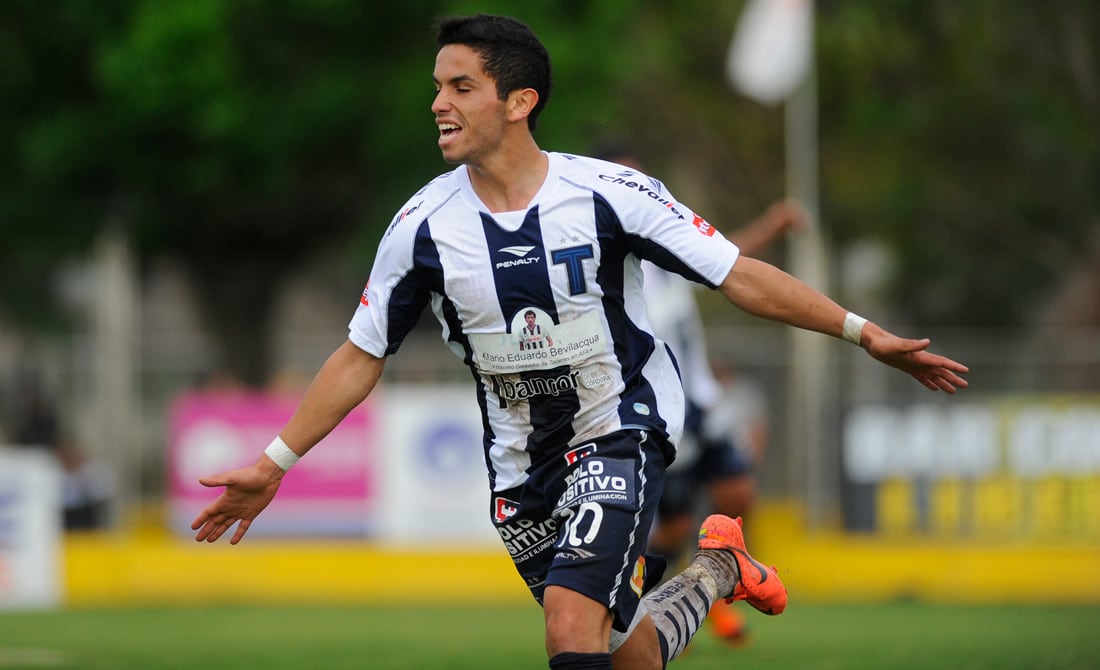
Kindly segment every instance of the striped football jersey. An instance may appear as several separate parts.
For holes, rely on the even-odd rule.
[[[523,483],[532,465],[557,456],[589,440],[625,428],[640,428],[666,436],[675,445],[683,428],[684,400],[676,365],[667,347],[654,336],[647,317],[640,260],[644,259],[713,289],[722,282],[738,257],[738,249],[693,211],[676,200],[659,181],[617,164],[567,154],[549,153],[549,173],[526,211],[490,213],[473,190],[465,165],[438,177],[411,198],[393,220],[380,243],[367,288],[348,329],[351,342],[379,358],[395,353],[428,304],[442,326],[444,341],[471,369],[483,418],[485,455],[493,490],[500,491]]]

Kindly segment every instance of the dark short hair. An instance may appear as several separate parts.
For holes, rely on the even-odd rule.
[[[532,310],[528,309],[524,314],[524,317],[531,316],[537,317],[536,313]]]
[[[495,82],[499,99],[505,100],[512,91],[532,87],[538,94],[538,101],[527,118],[529,130],[535,130],[538,116],[549,99],[552,84],[550,60],[547,50],[527,25],[511,17],[484,14],[469,16],[451,16],[440,19],[437,24],[437,40],[440,47],[455,44],[468,46],[479,54],[483,69]]]

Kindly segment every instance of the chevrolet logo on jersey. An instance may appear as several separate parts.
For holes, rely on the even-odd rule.
[[[622,176],[614,175],[605,175],[601,174],[598,178],[603,181],[624,186],[627,188],[635,190],[645,195],[665,207],[680,219],[684,221],[684,217],[680,212],[673,201],[664,197],[656,190],[652,189],[637,181],[627,179]],[[622,174],[628,177],[635,176],[628,172]],[[660,182],[652,182],[655,184]]]

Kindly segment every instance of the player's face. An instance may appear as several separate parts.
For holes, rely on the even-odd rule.
[[[535,316],[533,315],[526,315],[525,317],[528,327],[533,326],[536,320]]]
[[[452,164],[472,163],[476,164],[499,148],[506,128],[506,106],[498,97],[495,82],[483,71],[479,55],[467,45],[446,45],[438,51],[433,78],[438,92],[432,106],[440,133],[438,143],[445,161]]]

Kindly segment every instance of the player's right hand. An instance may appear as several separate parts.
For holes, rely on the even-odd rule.
[[[257,462],[249,467],[200,478],[200,484],[209,487],[226,487],[221,495],[198,515],[191,525],[191,529],[197,531],[195,541],[215,542],[234,525],[239,524],[229,544],[237,544],[245,535],[253,520],[271,502],[279,488],[284,472],[264,455]]]

